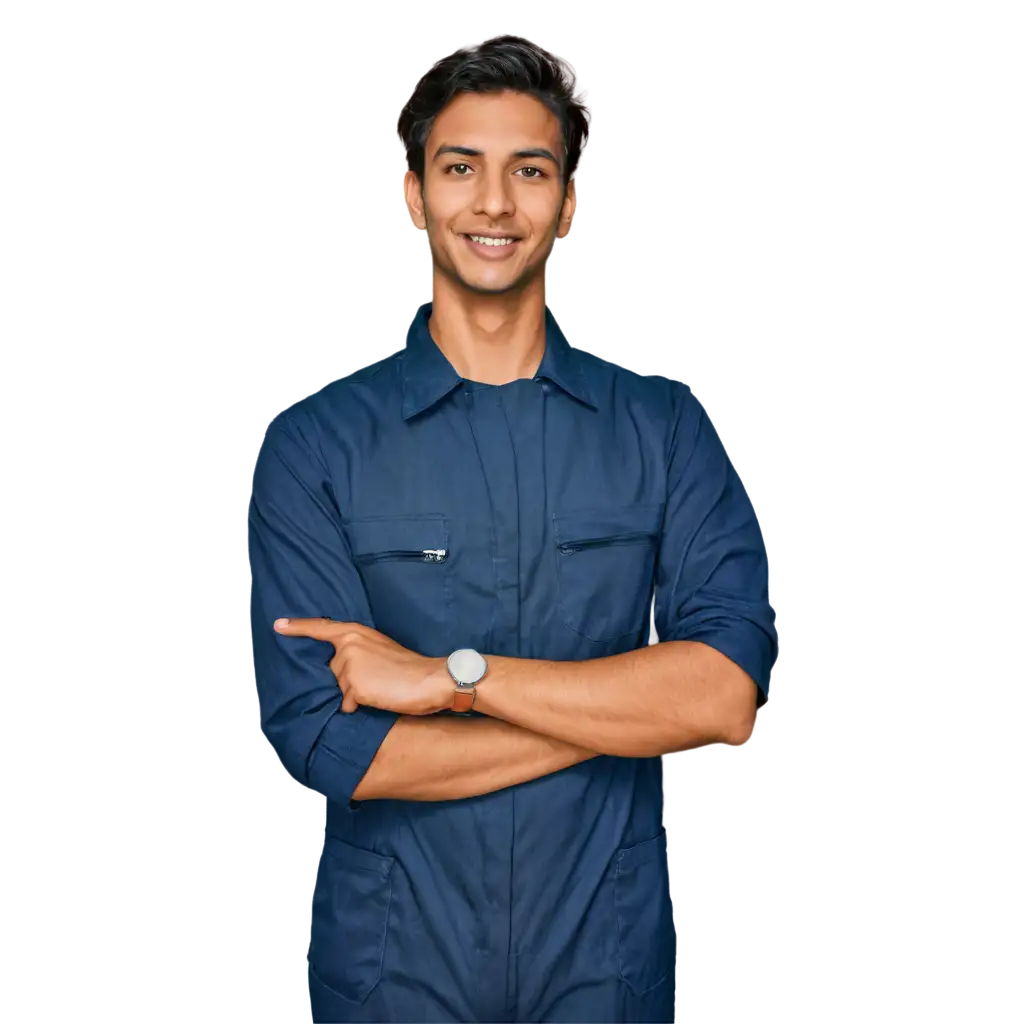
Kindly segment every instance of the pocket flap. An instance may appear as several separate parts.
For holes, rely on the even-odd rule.
[[[667,834],[663,826],[657,836],[628,848],[619,849],[617,859],[617,871],[621,873],[629,871],[641,864],[667,856]]]
[[[664,503],[636,504],[609,508],[601,508],[552,513],[555,539],[560,543],[611,538],[635,533],[656,535],[660,532],[664,507]]]
[[[384,880],[388,878],[395,859],[393,856],[385,855],[360,847],[354,846],[335,836],[326,833],[324,845],[326,850],[339,862],[350,868],[371,872],[378,875]]]
[[[448,518],[439,514],[418,514],[398,517],[377,517],[347,520],[345,526],[354,556],[397,550],[420,550],[448,548]]]

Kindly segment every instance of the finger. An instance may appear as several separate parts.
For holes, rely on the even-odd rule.
[[[336,622],[334,624],[337,628],[336,632],[337,642],[340,645],[342,641],[349,642],[355,641],[373,631],[369,630],[363,624],[356,622]]]
[[[342,627],[349,625],[326,617],[317,618],[280,618],[274,621],[274,628],[277,632],[288,635],[306,636],[317,639],[331,641],[343,632]]]
[[[332,672],[335,676],[338,682],[339,686],[342,686],[342,681],[344,665],[344,654],[336,649],[335,653],[330,660],[328,664]]]
[[[348,713],[353,713],[358,709],[359,705],[354,698],[351,689],[346,693],[341,706],[342,711]]]

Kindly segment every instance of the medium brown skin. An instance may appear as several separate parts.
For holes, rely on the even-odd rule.
[[[556,239],[567,236],[575,208],[575,181],[563,190],[560,165],[543,157],[514,158],[512,154],[521,150],[547,149],[562,166],[565,160],[558,119],[541,102],[525,94],[507,92],[496,95],[460,94],[435,119],[425,147],[425,195],[414,172],[405,173],[405,196],[412,222],[427,233],[433,261],[433,304],[429,328],[434,341],[463,378],[498,385],[535,374],[544,353],[545,265]],[[520,240],[510,258],[497,262],[478,257],[464,237],[465,233],[518,236]],[[481,150],[481,157],[436,151],[449,145]]]
[[[750,677],[725,656],[701,643],[666,642],[605,658],[565,662],[486,655],[489,669],[479,684],[474,708],[488,717],[456,718],[432,713],[451,706],[454,689],[443,658],[427,658],[358,623],[306,618],[275,625],[279,632],[327,640],[336,646],[331,665],[343,694],[342,711],[351,712],[362,704],[401,712],[353,795],[355,799],[449,800],[478,795],[537,778],[598,755],[652,756],[716,742],[740,744],[752,734],[757,688]],[[462,378],[498,385],[535,374],[544,354],[545,266],[556,239],[568,235],[576,203],[575,182],[562,186],[563,149],[558,119],[538,99],[507,91],[497,95],[461,94],[436,117],[426,144],[425,191],[411,170],[405,177],[405,196],[412,222],[427,233],[433,261],[433,307],[428,329],[440,349]],[[464,234],[514,235],[520,239],[508,259],[492,261],[476,255]],[[547,150],[554,158],[513,156],[517,150]],[[468,147],[480,154],[436,153],[446,146]]]
[[[396,722],[354,794],[354,798],[454,799],[521,782],[600,754],[627,757],[654,756],[717,742],[741,745],[753,731],[757,687],[746,673],[718,651],[698,642],[670,641],[603,658],[566,662],[487,655],[488,671],[478,685],[474,709],[513,728],[482,727],[487,719],[428,718],[419,723]],[[342,712],[353,712],[360,704],[389,709],[414,719],[451,707],[455,689],[443,658],[422,656],[361,623],[304,618],[275,621],[277,632],[310,637],[332,643],[336,652],[329,663],[343,693]]]
[[[336,649],[329,663],[343,694],[342,712],[353,712],[361,703],[401,712],[352,795],[357,800],[383,798],[436,801],[458,799],[479,795],[536,778],[598,755],[594,752],[494,718],[423,717],[451,706],[454,689],[443,658],[430,658],[406,649],[382,633],[358,623],[318,618],[277,619],[275,629],[284,635],[307,636],[330,642]]]
[[[370,767],[352,794],[355,800],[383,798],[431,801],[463,799],[488,793],[544,776],[597,756],[595,752],[568,744],[497,719],[475,717],[459,718],[450,716],[424,717],[401,716],[387,734]]]

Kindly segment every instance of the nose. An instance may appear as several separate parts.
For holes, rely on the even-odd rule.
[[[495,221],[511,216],[515,210],[508,179],[504,170],[497,168],[478,175],[479,185],[476,198],[475,213],[482,214]]]

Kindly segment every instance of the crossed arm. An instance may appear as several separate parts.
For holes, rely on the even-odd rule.
[[[671,641],[604,658],[566,662],[488,656],[488,673],[478,685],[474,708],[487,717],[400,715],[353,793],[353,799],[449,800],[478,795],[536,778],[602,754],[627,757],[655,756],[717,742],[741,744],[751,735],[756,711],[756,687],[750,676],[717,650],[699,642]]]
[[[391,728],[351,797],[355,800],[386,798],[429,801],[461,799],[490,792],[537,778],[596,756],[596,752],[549,737],[500,720],[485,717],[427,716],[401,715]]]
[[[649,757],[717,742],[740,744],[751,734],[756,707],[764,703],[778,645],[767,589],[767,561],[760,531],[747,495],[701,405],[684,385],[673,384],[675,414],[667,465],[665,518],[655,570],[654,616],[660,643],[624,653],[578,662],[488,656],[489,671],[478,686],[475,717],[399,714],[373,705],[348,714],[337,707],[337,683],[320,640],[278,636],[271,624],[280,615],[320,616],[373,628],[373,616],[343,530],[311,410],[302,403],[274,418],[257,458],[249,511],[253,644],[262,728],[293,777],[333,799],[449,800],[478,795],[537,778],[596,756]],[[451,681],[441,658],[420,672],[439,671],[450,693]]]

